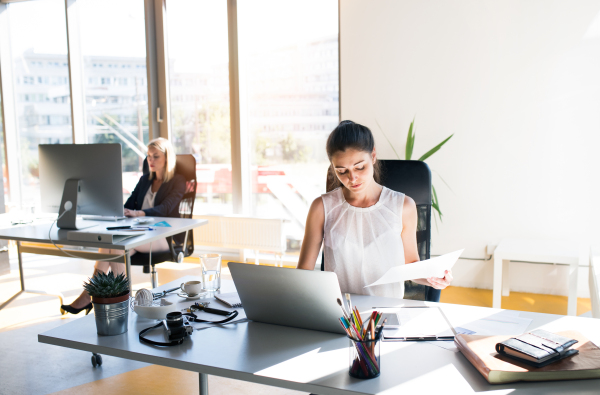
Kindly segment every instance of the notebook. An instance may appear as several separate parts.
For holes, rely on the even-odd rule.
[[[224,303],[230,307],[242,307],[242,305],[241,301],[237,292],[231,292],[233,293],[215,294],[215,298]]]
[[[578,341],[543,330],[539,329],[506,340],[497,344],[495,349],[498,353],[512,357],[538,368],[576,354],[578,350],[569,348]]]
[[[500,384],[523,381],[567,380],[600,378],[600,348],[580,333],[575,331],[558,332],[559,335],[579,341],[570,348],[579,350],[579,353],[543,367],[537,368],[526,364],[510,357],[498,354],[495,349],[497,344],[512,337],[507,335],[493,336],[470,335],[456,334],[455,341],[457,347],[463,354],[484,377],[490,384]]]

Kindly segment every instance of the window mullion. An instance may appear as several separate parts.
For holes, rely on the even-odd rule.
[[[0,3],[0,90],[2,110],[2,117],[6,160],[7,164],[10,202],[14,204],[21,204],[21,181],[20,152],[18,136],[16,113],[16,107],[14,91],[14,83],[12,61],[12,56],[10,47],[9,22],[9,5]]]
[[[71,103],[72,137],[75,144],[83,144],[87,143],[85,99],[83,64],[83,58],[81,46],[80,15],[79,8],[80,4],[75,0],[65,0],[67,33],[68,56]]]
[[[228,29],[229,51],[230,109],[231,151],[232,173],[232,195],[234,213],[247,215],[251,213],[251,179],[250,154],[251,150],[247,120],[247,108],[246,85],[244,79],[246,74],[244,56],[240,52],[240,39],[237,0],[228,0]]]
[[[170,114],[168,52],[167,43],[167,27],[166,0],[145,0],[146,40],[149,118],[150,134],[151,138],[163,137],[170,140],[170,126],[171,118]]]

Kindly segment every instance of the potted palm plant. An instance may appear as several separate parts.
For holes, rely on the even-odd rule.
[[[415,132],[413,131],[415,119],[414,118],[409,127],[406,143],[405,152],[405,160],[411,160],[412,158],[415,139]],[[453,137],[454,133],[449,136],[440,143],[428,151],[419,158],[418,161],[424,161],[436,152]],[[441,222],[442,220],[442,214],[435,187],[432,184],[432,206]],[[379,128],[398,159],[401,159],[399,155],[391,142],[377,121],[376,122]],[[448,185],[438,173],[441,180],[449,187]],[[437,227],[437,220],[436,225]]]
[[[113,272],[105,273],[99,272],[83,284],[84,288],[91,297],[94,307],[95,317],[98,335],[117,335],[127,332],[130,290],[129,292],[129,281],[123,273],[115,276]]]

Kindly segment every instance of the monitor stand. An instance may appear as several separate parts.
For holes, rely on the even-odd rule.
[[[74,229],[74,230],[87,228],[95,226],[95,224],[86,223],[82,221],[77,221],[77,204],[78,196],[81,186],[81,179],[68,179],[65,183],[64,189],[59,211],[59,218],[57,222],[57,227],[63,229]],[[70,210],[65,213],[65,204],[70,201],[72,205]]]

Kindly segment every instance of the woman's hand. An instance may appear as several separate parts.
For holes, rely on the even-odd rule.
[[[124,215],[127,217],[138,217],[145,216],[145,212],[142,210],[136,210],[124,209]]]
[[[441,289],[439,290],[446,288],[451,282],[453,278],[451,271],[452,270],[447,270],[445,271],[445,275],[443,278],[439,278],[433,277],[427,278],[428,285],[436,289]]]

